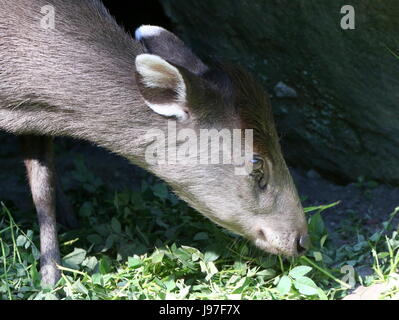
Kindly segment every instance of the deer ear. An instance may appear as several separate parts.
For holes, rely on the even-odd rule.
[[[166,117],[174,117],[180,120],[185,120],[189,117],[189,113],[186,107],[186,85],[183,76],[177,68],[158,56],[149,54],[141,54],[136,57],[136,79],[139,90],[147,105],[156,113]]]
[[[158,55],[164,59],[177,66],[182,67],[197,75],[201,75],[208,70],[207,66],[184,44],[185,43],[172,33],[163,28],[156,26],[144,25],[136,29],[135,36],[136,40],[141,42],[144,46],[147,53]]]

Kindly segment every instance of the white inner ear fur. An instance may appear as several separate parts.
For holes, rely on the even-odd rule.
[[[135,34],[135,39],[138,41],[142,40],[144,38],[150,37],[154,37],[159,36],[163,31],[167,31],[163,28],[158,26],[146,25],[144,25],[136,29]]]
[[[143,85],[148,88],[155,88],[170,89],[176,92],[177,96],[175,100],[166,103],[156,104],[146,101],[146,104],[155,112],[161,115],[171,117],[169,116],[174,116],[180,120],[184,120],[187,119],[188,115],[184,109],[184,105],[186,101],[186,86],[183,77],[177,68],[173,66],[158,56],[149,54],[141,54],[136,57],[136,70],[141,76]]]

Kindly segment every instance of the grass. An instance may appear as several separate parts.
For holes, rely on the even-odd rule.
[[[0,209],[0,299],[178,299],[340,299],[349,293],[352,284],[370,285],[374,283],[385,282],[396,276],[399,263],[399,236],[391,224],[394,215],[398,212],[399,208],[392,214],[392,219],[383,224],[380,232],[368,236],[360,229],[355,244],[336,247],[330,240],[321,214],[334,204],[306,209],[312,238],[312,248],[305,256],[295,259],[284,259],[261,252],[245,240],[218,227],[177,199],[164,184],[151,177],[144,181],[140,191],[124,191],[111,194],[105,190],[105,185],[87,169],[83,161],[77,161],[73,176],[81,185],[80,189],[71,191],[82,227],[78,230],[60,233],[60,247],[63,258],[62,267],[62,278],[54,288],[41,288],[39,273],[38,229],[33,217],[15,223],[13,216],[17,213],[3,204]],[[367,275],[356,273],[364,267],[372,271]],[[385,298],[390,298],[394,290],[385,294]]]

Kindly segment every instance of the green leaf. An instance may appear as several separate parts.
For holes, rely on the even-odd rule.
[[[322,289],[318,288],[317,291],[318,291],[318,295],[321,301],[322,300],[328,300],[328,297],[327,296]]]
[[[78,292],[86,295],[88,294],[88,290],[87,289],[80,281],[81,280],[77,280],[72,286],[72,288]]]
[[[121,234],[121,225],[119,221],[114,217],[113,219],[112,217],[111,223],[111,227],[114,232],[119,234],[120,232]]]
[[[272,269],[265,269],[256,273],[256,276],[259,276],[267,278],[271,278],[275,276],[276,274],[276,272]]]
[[[7,257],[9,255],[10,251],[10,249],[8,244],[4,242],[2,242],[2,244],[4,251],[4,257]],[[0,253],[2,253],[1,246],[0,248]]]
[[[16,242],[17,246],[21,247],[24,246],[28,239],[23,235],[19,235],[16,240]]]
[[[158,225],[163,228],[167,230],[168,229],[170,228],[170,225],[166,224],[162,219],[158,217],[158,218],[155,219],[155,221],[157,224]]]
[[[389,253],[387,252],[381,252],[377,254],[377,257],[380,259],[382,259],[389,256]]]
[[[31,249],[32,253],[33,256],[35,260],[39,260],[40,256],[40,251],[35,247],[37,246],[32,245]]]
[[[239,252],[241,256],[247,256],[249,252],[249,250],[248,246],[244,244],[245,245],[242,245]]]
[[[206,232],[200,232],[196,234],[193,239],[194,241],[207,240],[209,239],[208,233]]]
[[[98,263],[98,261],[96,257],[88,257],[82,262],[82,266],[86,267],[91,271],[93,271],[97,265]]]
[[[164,282],[165,289],[166,287],[167,292],[169,292],[176,288],[176,284],[174,279],[170,279]]]
[[[191,254],[195,254],[194,253],[199,255],[203,255],[202,254],[198,249],[193,247],[187,246],[182,245],[181,248],[185,251]]]
[[[380,232],[381,231],[374,233],[369,239],[370,241],[375,242],[379,239],[381,235]]]
[[[220,255],[217,253],[213,251],[208,251],[206,252],[205,252],[204,256],[204,260],[205,262],[209,262],[214,261],[218,259]]]
[[[93,211],[93,204],[90,202],[86,202],[80,207],[79,214],[79,215],[83,217],[87,217],[91,216],[91,215]]]
[[[143,263],[143,262],[140,258],[136,257],[128,257],[128,266],[131,268],[135,268],[133,269],[140,267]]]
[[[312,268],[308,266],[299,266],[294,268],[289,272],[289,276],[290,276],[295,279],[302,277],[308,273],[312,270]]]
[[[318,262],[323,260],[323,257],[321,252],[317,251],[313,252],[313,255],[316,261],[318,261]]]
[[[40,286],[40,275],[37,269],[37,265],[36,261],[34,261],[30,269],[30,275],[32,279],[33,283],[36,287]]]
[[[204,255],[197,249],[192,247],[186,246],[182,246],[182,249],[190,254],[191,254],[191,260],[194,261],[194,262],[200,260],[198,259],[203,259]]]
[[[33,236],[33,231],[31,230],[27,230],[26,234],[28,238],[32,240]]]
[[[321,215],[320,212],[317,213],[311,216],[308,228],[312,244],[318,245],[321,243],[320,239],[328,233],[324,223]],[[322,243],[324,244],[324,240]]]
[[[99,270],[102,275],[103,273],[103,275],[111,272],[111,265],[110,258],[109,258],[106,256],[105,256],[100,260],[99,265]]]
[[[327,234],[323,236],[320,241],[320,247],[323,247],[325,243],[326,239],[327,241],[328,235],[329,234]]]
[[[301,277],[296,279],[295,278],[294,284],[295,288],[302,294],[310,296],[311,295],[315,295],[319,293],[319,289],[315,283],[310,278],[306,277]]]
[[[96,245],[100,245],[104,243],[104,241],[101,236],[100,236],[97,234],[92,234],[88,236],[87,235],[87,240],[91,243]]]
[[[326,232],[325,224],[324,223],[320,213],[315,213],[311,218],[311,220],[309,226],[309,233],[314,233],[318,235],[319,237],[323,236]]]
[[[106,252],[108,250],[112,247],[114,243],[114,239],[112,234],[108,236],[105,242],[104,249],[103,247],[102,252]]]
[[[73,252],[65,256],[63,260],[66,265],[74,269],[78,269],[79,267],[85,259],[86,255],[86,251],[83,249],[75,248]]]
[[[159,183],[161,184],[156,184],[156,185],[152,187],[153,192],[155,196],[161,199],[167,199],[168,197],[168,190],[167,186],[163,183]]]
[[[245,262],[239,261],[235,261],[234,265],[233,267],[235,271],[243,275],[247,273],[247,264]]]
[[[25,249],[27,249],[31,246],[31,242],[30,241],[26,241],[26,242],[24,246]]]
[[[214,275],[214,274],[218,273],[218,269],[217,268],[213,262],[208,262],[207,265],[208,269],[210,273],[210,274]]]
[[[232,294],[237,294],[242,293],[244,289],[248,286],[248,279],[245,277],[242,278],[242,279],[238,281],[233,289]]]
[[[156,251],[158,252],[153,253],[151,257],[152,261],[153,264],[157,264],[162,262],[165,253],[162,251]]]
[[[44,297],[44,300],[51,300],[51,301],[55,300],[59,300],[57,296],[51,293],[46,293]]]
[[[93,284],[102,285],[103,285],[103,277],[100,273],[96,273],[94,274],[93,274],[91,278],[93,283]]]
[[[283,275],[285,276],[282,276],[277,286],[277,290],[283,295],[285,295],[289,293],[291,289],[292,283],[291,279],[287,276]]]

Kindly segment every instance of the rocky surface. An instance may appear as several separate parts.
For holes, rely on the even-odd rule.
[[[399,60],[392,52],[399,52],[399,19],[399,6],[392,0],[377,3],[372,0],[354,0],[350,3],[355,9],[355,30],[343,30],[340,25],[342,17],[341,8],[344,4],[340,1],[258,0],[209,0],[205,1],[185,0],[163,0],[162,2],[166,12],[173,21],[180,36],[193,47],[196,52],[204,57],[209,54],[219,58],[232,60],[249,68],[257,74],[272,96],[272,101],[282,139],[284,151],[291,165],[297,167],[312,168],[345,181],[355,181],[360,176],[399,185]]]

